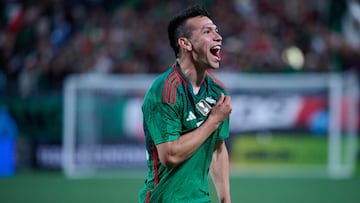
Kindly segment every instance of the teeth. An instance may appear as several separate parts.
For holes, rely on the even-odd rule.
[[[216,49],[220,50],[221,48],[221,46],[217,45],[219,46],[215,46],[211,49]]]

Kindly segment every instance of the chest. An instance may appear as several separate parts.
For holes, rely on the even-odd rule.
[[[181,111],[182,129],[184,132],[193,130],[194,129],[200,126],[206,119],[209,115],[213,106],[217,103],[216,102],[215,98],[217,98],[215,92],[211,92],[198,97],[197,96],[189,95],[186,94],[182,95],[182,103],[183,103]]]

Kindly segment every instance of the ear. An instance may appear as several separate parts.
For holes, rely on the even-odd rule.
[[[178,40],[178,43],[181,49],[186,49],[184,50],[191,51],[192,49],[192,45],[189,39],[188,39],[184,37],[180,37]]]

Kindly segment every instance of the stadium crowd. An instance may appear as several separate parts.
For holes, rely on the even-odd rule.
[[[26,96],[46,91],[59,91],[67,75],[74,73],[99,73],[104,74],[131,73],[160,73],[170,66],[174,57],[171,52],[166,33],[167,20],[171,14],[195,1],[188,0],[184,1],[149,0],[145,1],[133,0],[46,0],[32,1],[28,0],[5,0],[0,2],[0,91],[5,93]],[[352,69],[359,71],[360,63],[360,0],[341,1],[335,0],[326,1],[318,0],[295,0],[291,1],[281,0],[204,0],[199,1],[207,6],[224,37],[222,53],[222,70],[238,72],[318,72],[341,71]]]

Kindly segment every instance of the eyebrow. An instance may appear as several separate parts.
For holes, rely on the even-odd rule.
[[[209,29],[215,29],[215,30],[219,28],[214,24],[212,23],[208,23],[204,25],[200,28],[200,30]]]

